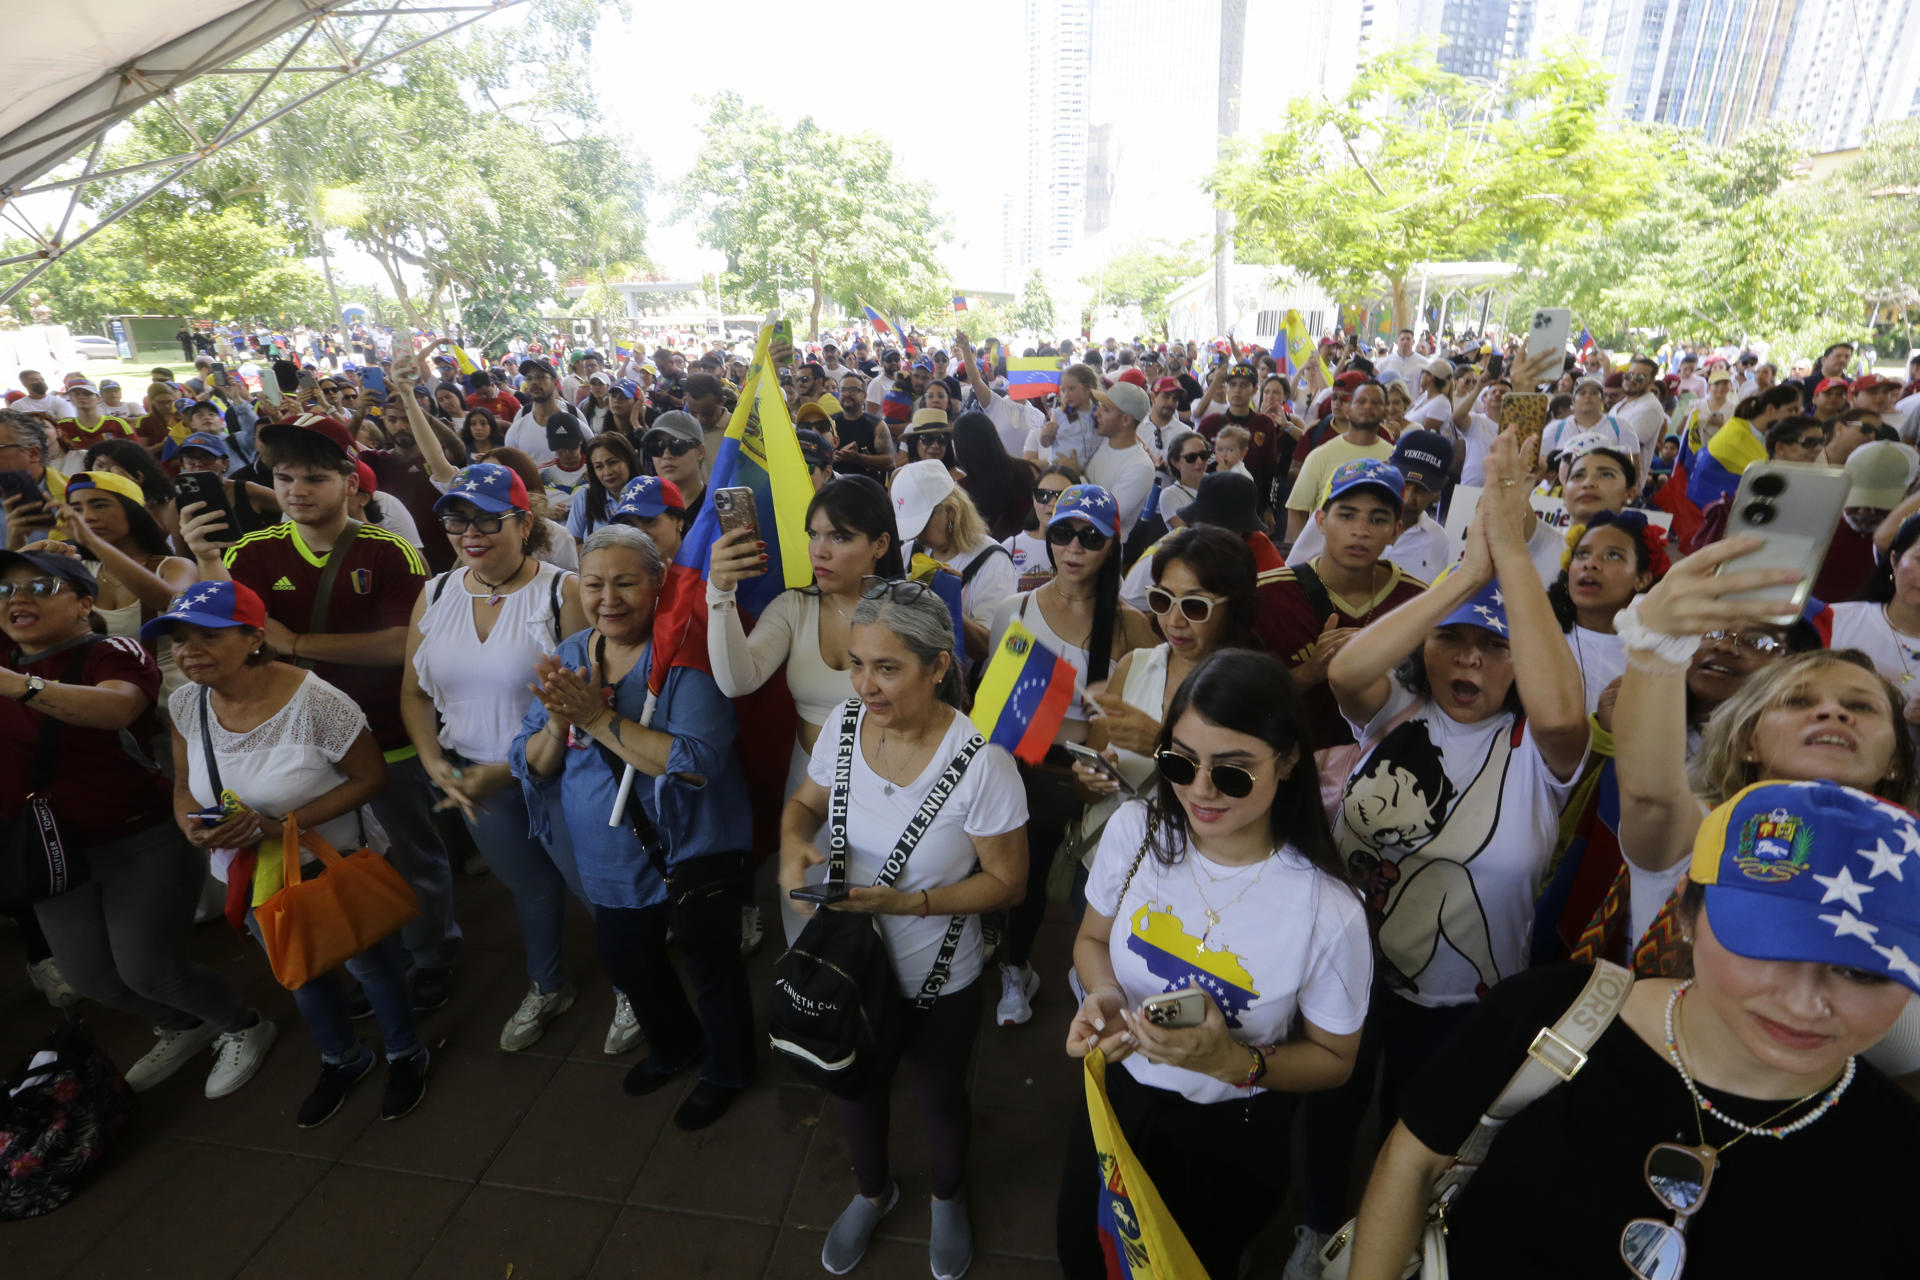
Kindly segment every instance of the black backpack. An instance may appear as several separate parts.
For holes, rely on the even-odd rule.
[[[769,1022],[771,1048],[804,1080],[842,1098],[855,1098],[890,1071],[899,1046],[901,1002],[893,963],[874,916],[818,908],[792,946],[776,962]],[[853,752],[857,749],[858,704],[850,701],[843,718],[829,811],[829,884],[846,884],[848,856],[846,818]],[[899,877],[912,851],[959,784],[967,765],[985,742],[975,733],[942,774],[902,835],[874,884],[888,887]],[[950,974],[953,957],[965,928],[966,916],[952,916],[940,949],[914,1004],[930,1008]]]
[[[0,1220],[18,1220],[48,1213],[68,1202],[99,1164],[133,1112],[133,1096],[121,1075],[82,1021],[71,1017],[5,1081],[5,1096],[0,1098]]]

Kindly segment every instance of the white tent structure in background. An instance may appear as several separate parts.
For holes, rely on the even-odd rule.
[[[35,244],[35,250],[0,259],[0,268],[27,268],[0,284],[0,303],[10,299],[57,259],[206,159],[343,82],[400,58],[420,46],[527,0],[450,0],[440,4],[410,0],[197,0],[193,5],[167,6],[130,0],[68,0],[32,6],[17,2],[7,6],[7,92],[0,104],[0,234],[20,233]],[[109,131],[148,107],[169,113],[190,144],[177,154],[121,169],[97,168]],[[173,101],[172,91],[202,75],[251,77],[257,83],[231,119],[189,120]],[[96,219],[84,232],[67,237],[83,190],[89,183],[133,173],[152,174],[138,193],[110,208],[91,210]],[[68,192],[65,215],[51,232],[35,227],[14,206],[21,197]],[[271,43],[278,58],[269,65],[245,65],[242,60]],[[84,152],[78,172],[49,175]]]

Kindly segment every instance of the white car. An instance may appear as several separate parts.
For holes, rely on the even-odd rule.
[[[110,339],[94,335],[74,335],[72,341],[77,354],[85,359],[96,360],[120,360],[120,354],[117,345]]]

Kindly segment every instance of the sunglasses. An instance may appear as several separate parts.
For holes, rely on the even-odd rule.
[[[1238,799],[1249,795],[1258,779],[1250,770],[1238,765],[1215,764],[1207,772],[1215,790],[1228,797]],[[1190,786],[1195,782],[1200,770],[1199,762],[1182,753],[1170,749],[1157,752],[1154,758],[1162,777],[1171,784],[1178,787]]]
[[[1703,640],[1710,642],[1730,640],[1738,647],[1742,647],[1757,653],[1775,653],[1784,650],[1786,644],[1779,638],[1763,632],[1747,632],[1732,630],[1715,630],[1703,634]]]
[[[1718,1160],[1712,1149],[1661,1142],[1648,1153],[1643,1174],[1655,1197],[1676,1217],[1671,1224],[1652,1219],[1634,1219],[1622,1231],[1620,1249],[1622,1259],[1639,1280],[1679,1280],[1686,1257],[1685,1231],[1688,1220],[1702,1205]]]
[[[1175,460],[1184,464],[1202,463],[1211,456],[1211,449],[1202,449],[1197,451],[1184,453]]]
[[[1824,434],[1812,434],[1794,442],[1798,447],[1810,449],[1819,449],[1824,448],[1827,442]]]
[[[1038,505],[1050,505],[1056,502],[1065,489],[1056,489],[1045,487],[1035,487],[1032,493],[1032,499]]]
[[[472,529],[486,535],[493,535],[499,533],[508,521],[518,517],[513,515],[501,515],[478,517],[468,517],[455,514],[446,514],[439,517],[439,523],[446,532],[457,535]]]
[[[1177,607],[1182,615],[1191,622],[1202,625],[1210,618],[1218,601],[1213,597],[1199,594],[1177,597],[1160,587],[1150,587],[1145,594],[1150,611],[1159,616],[1165,616]]]
[[[1104,548],[1111,539],[1109,535],[1089,525],[1075,527],[1063,522],[1049,527],[1047,537],[1049,544],[1062,548],[1075,540],[1086,551],[1098,551]]]
[[[20,595],[35,599],[45,599],[57,594],[65,583],[60,579],[44,577],[9,583],[0,582],[0,600],[8,600]]]
[[[695,448],[700,447],[698,442],[676,439],[667,440],[655,439],[645,445],[644,456],[651,459],[669,454],[676,458],[685,456]]]
[[[867,575],[862,578],[862,599],[879,599],[884,597],[893,602],[904,604],[910,604],[933,590],[928,584],[911,580],[893,580],[874,575]]]

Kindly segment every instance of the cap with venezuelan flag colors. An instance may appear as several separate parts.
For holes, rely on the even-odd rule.
[[[1705,912],[1714,937],[1731,952],[1751,959],[1836,965],[1891,979],[1920,993],[1920,859],[1920,820],[1912,811],[1853,788],[1826,781],[1763,782],[1745,788],[1706,817],[1697,835],[1688,878],[1705,888]]]

